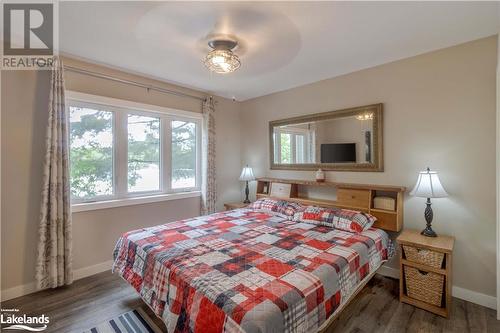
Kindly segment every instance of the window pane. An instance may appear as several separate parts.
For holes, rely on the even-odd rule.
[[[128,192],[149,191],[156,191],[160,190],[160,118],[132,115],[128,115]]]
[[[173,189],[196,187],[196,124],[192,122],[182,121],[171,121],[172,133],[172,181],[171,186]]]
[[[76,107],[70,106],[70,152],[71,194],[73,198],[81,199],[104,195],[113,195],[113,113],[111,112],[87,108]]]
[[[281,149],[281,161],[279,162],[283,163],[290,164],[292,159],[291,150],[291,135],[286,133],[281,133],[280,137]]]
[[[297,135],[295,136],[296,140],[296,163],[305,163],[305,136],[303,135]]]

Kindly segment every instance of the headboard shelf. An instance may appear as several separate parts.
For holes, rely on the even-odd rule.
[[[373,226],[390,231],[400,231],[403,224],[403,201],[406,188],[402,186],[361,184],[351,183],[321,182],[302,180],[271,178],[257,178],[257,198],[270,197],[278,198],[309,205],[343,208],[365,212],[377,217],[377,221]],[[336,191],[336,197],[331,199],[315,198],[304,194],[299,191],[299,187],[328,187]],[[394,201],[394,210],[375,208],[374,197],[381,196],[392,198]]]
[[[397,213],[397,211],[385,210],[387,209],[381,209],[371,208],[370,211],[372,212],[383,213],[392,214],[396,215]]]
[[[348,188],[355,189],[368,189],[382,191],[390,191],[388,192],[397,191],[406,191],[406,187],[401,186],[385,185],[364,184],[352,183],[331,182],[327,181],[323,182],[305,180],[285,179],[261,177],[263,178],[257,178],[257,182],[266,182],[270,183],[275,182],[287,184],[294,184],[308,186],[334,187]]]

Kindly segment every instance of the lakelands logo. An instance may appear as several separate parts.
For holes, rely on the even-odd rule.
[[[0,323],[2,327],[1,330],[22,330],[34,332],[40,332],[46,330],[49,323],[49,318],[43,314],[38,316],[29,316],[25,314],[19,314],[19,309],[1,309],[0,319]]]
[[[3,46],[2,69],[50,69],[53,63],[52,58],[54,54],[56,38],[56,34],[54,14],[57,3],[17,3],[3,3]]]

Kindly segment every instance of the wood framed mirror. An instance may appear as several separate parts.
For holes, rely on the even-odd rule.
[[[270,162],[271,169],[282,170],[316,170],[320,168],[324,170],[351,171],[383,172],[383,104],[378,104],[369,105],[278,120],[269,122]]]

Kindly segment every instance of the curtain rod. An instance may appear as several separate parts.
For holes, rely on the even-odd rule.
[[[189,98],[196,99],[200,101],[205,101],[206,98],[201,97],[189,94],[163,88],[152,85],[148,85],[143,83],[131,80],[123,79],[108,75],[75,67],[66,65],[64,65],[64,70],[95,77],[125,84],[127,84],[147,89],[148,91],[151,90],[163,93]]]

